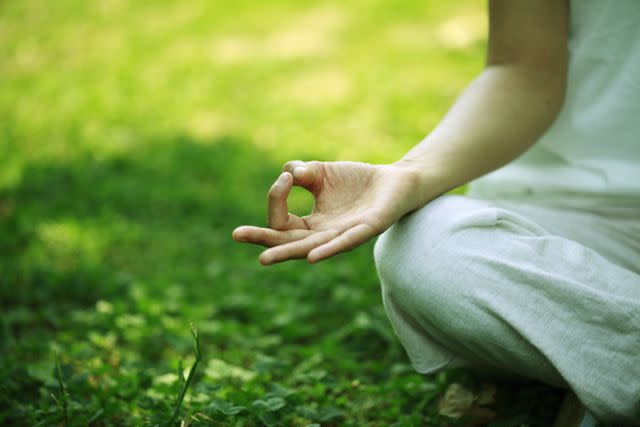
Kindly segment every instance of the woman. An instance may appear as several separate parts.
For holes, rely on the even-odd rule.
[[[574,390],[582,402],[600,419],[633,422],[640,419],[640,2],[629,0],[522,1],[492,0],[489,7],[489,39],[486,66],[430,134],[399,161],[385,166],[346,162],[289,162],[269,192],[268,228],[244,226],[234,230],[234,240],[269,246],[259,257],[264,265],[302,257],[313,263],[354,248],[382,233],[375,247],[376,264],[382,284],[384,304],[391,322],[417,371],[429,374],[451,366],[469,366],[501,375],[532,378]],[[307,188],[317,200],[313,213],[303,219],[287,212],[286,198],[293,184]],[[446,191],[480,178],[470,184],[470,196],[440,196]]]

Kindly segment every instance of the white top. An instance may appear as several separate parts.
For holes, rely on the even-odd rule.
[[[568,81],[565,103],[554,123],[532,148],[513,162],[473,182],[470,187],[469,195],[487,198],[518,196],[559,196],[580,195],[601,196],[640,200],[640,0],[571,0]]]

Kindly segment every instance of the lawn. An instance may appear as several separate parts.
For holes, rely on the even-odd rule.
[[[376,162],[393,162],[429,131],[463,87],[482,68],[486,28],[484,2],[350,0],[346,2],[159,0],[153,1],[7,0],[0,3],[0,365],[0,425],[75,426],[185,425],[238,426],[461,426],[465,421],[443,415],[441,399],[452,384],[461,384],[478,399],[486,381],[460,370],[427,377],[414,373],[384,314],[370,245],[314,266],[298,261],[264,269],[256,260],[260,249],[234,244],[229,235],[238,224],[264,224],[267,190],[284,162],[293,158]],[[561,394],[545,386],[499,384],[494,403],[485,404],[499,415],[490,426],[549,426]],[[173,423],[184,375],[196,360],[190,323],[197,328],[201,359]],[[313,201],[300,190],[291,197],[294,212],[305,213]]]

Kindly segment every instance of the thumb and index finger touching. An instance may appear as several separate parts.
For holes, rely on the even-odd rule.
[[[311,189],[316,182],[319,174],[317,165],[311,162],[307,163],[297,160],[288,162],[284,165],[282,173],[271,187],[268,194],[267,224],[269,228],[276,230],[282,230],[302,228],[306,229],[307,225],[301,218],[288,212],[287,199],[293,185],[297,185],[306,188],[311,191]]]
[[[267,222],[267,228],[248,226],[241,226],[235,229],[232,234],[235,241],[254,243],[270,246],[281,244],[290,241],[299,239],[308,235],[288,235],[295,231],[309,233],[307,224],[303,219],[294,214],[289,213],[287,199],[293,185],[301,186],[314,194],[320,174],[317,162],[304,162],[296,160],[285,163],[283,171],[272,185],[268,193]]]
[[[293,185],[301,186],[316,195],[322,183],[322,169],[318,162],[304,162],[296,160],[288,162],[283,166],[283,171],[274,183],[269,191],[268,198],[267,228],[245,226],[237,228],[234,232],[234,240],[256,243],[271,247],[261,255],[261,263],[269,264],[295,258],[307,257],[310,262],[314,263],[354,248],[360,245],[378,234],[374,228],[367,224],[357,224],[335,236],[335,230],[314,234],[307,226],[306,222],[301,218],[288,212],[287,199]]]
[[[293,184],[305,188],[313,193],[317,186],[321,173],[318,162],[305,162],[297,160],[286,162],[283,168],[283,172],[288,172],[293,176],[294,180]]]

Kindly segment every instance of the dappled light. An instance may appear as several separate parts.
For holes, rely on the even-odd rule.
[[[463,384],[471,401],[487,384],[463,371],[425,377],[413,371],[384,314],[370,243],[352,253],[310,268],[304,261],[264,269],[256,260],[259,249],[233,244],[230,233],[238,224],[265,224],[266,193],[287,159],[344,159],[376,163],[395,161],[433,127],[467,81],[483,67],[486,25],[482,2],[337,2],[164,0],[156,2],[63,0],[51,2],[24,0],[0,2],[0,297],[2,304],[0,425],[64,425],[66,410],[73,425],[164,425],[177,406],[183,425],[318,426],[448,425],[450,413],[438,413],[438,403],[452,384]],[[529,394],[497,393],[502,419],[522,423],[548,420],[558,400],[558,392],[533,384]],[[312,208],[313,199],[301,190],[292,195],[291,210],[302,215]],[[177,397],[196,360],[193,339],[202,346],[202,356],[184,401]],[[60,372],[54,371],[54,350],[60,361]],[[199,334],[190,335],[190,321]]]

